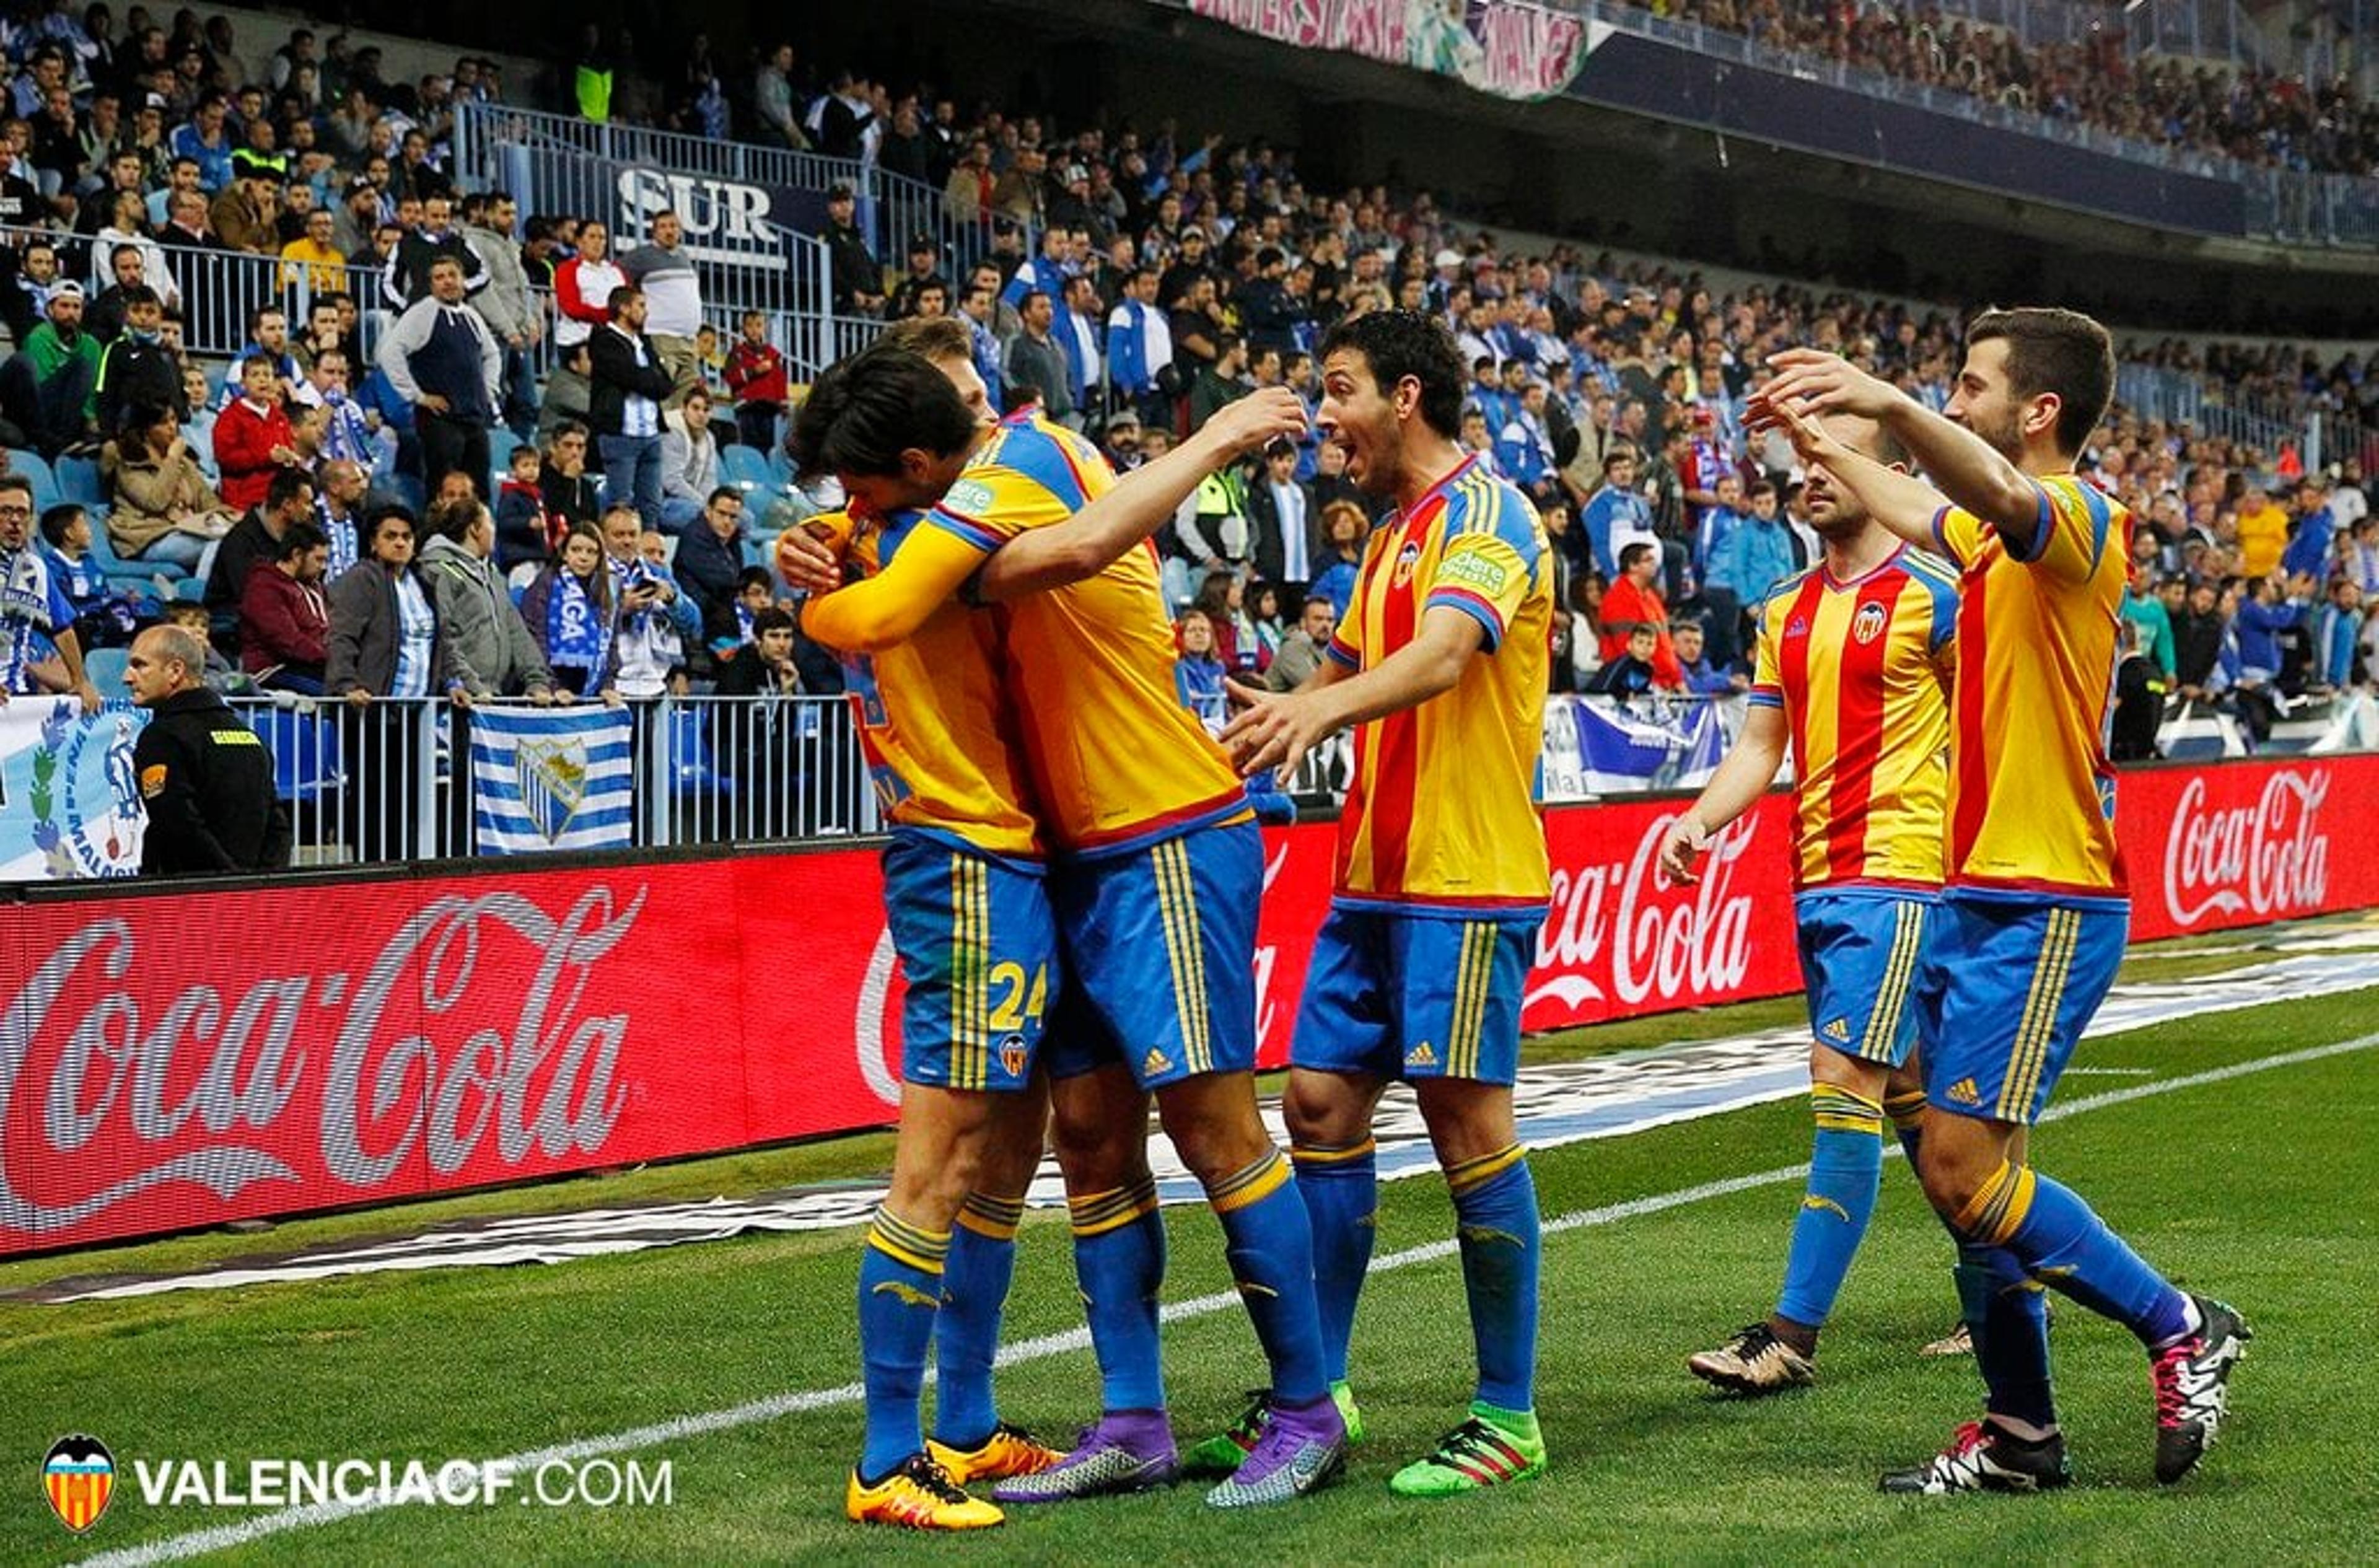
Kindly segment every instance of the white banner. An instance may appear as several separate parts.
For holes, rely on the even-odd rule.
[[[571,709],[484,708],[473,712],[468,726],[477,847],[480,854],[519,854],[551,850],[629,848],[634,837],[634,787],[630,716],[624,708],[590,706]]]
[[[148,714],[121,699],[110,700],[97,717],[86,717],[73,698],[18,695],[0,706],[0,881],[22,882],[73,878],[127,877],[137,874],[145,819],[133,764],[133,747]]]

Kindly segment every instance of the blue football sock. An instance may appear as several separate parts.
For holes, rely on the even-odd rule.
[[[924,1447],[919,1402],[926,1356],[936,1324],[949,1236],[912,1226],[879,1206],[869,1229],[859,1272],[858,1311],[863,1375],[865,1432],[860,1468],[863,1479],[875,1482]]]
[[[1884,1105],[1886,1114],[1892,1122],[1895,1134],[1912,1172],[1916,1171],[1921,1140],[1921,1125],[1926,1097],[1920,1089],[1897,1094],[1888,1094]]]
[[[1533,1179],[1523,1151],[1517,1144],[1449,1168],[1446,1175],[1455,1202],[1458,1241],[1479,1369],[1476,1399],[1506,1412],[1532,1411],[1539,1309],[1540,1219]]]
[[[2152,1349],[2188,1333],[2186,1298],[2117,1236],[2077,1194],[2029,1168],[2003,1163],[1958,1218],[1960,1235],[2008,1247],[2033,1277],[2097,1312],[2124,1324]]]
[[[952,1235],[944,1274],[944,1300],[936,1327],[937,1390],[934,1431],[938,1441],[964,1452],[977,1448],[989,1437],[997,1421],[992,1378],[1004,1306],[1013,1274],[1017,1230],[1025,1206],[1021,1199],[995,1198],[977,1192],[967,1197]]]
[[[1854,1256],[1870,1223],[1880,1186],[1882,1108],[1877,1102],[1838,1086],[1814,1084],[1811,1100],[1816,1129],[1807,1187],[1794,1223],[1777,1313],[1786,1321],[1816,1329],[1827,1322]]]
[[[1298,1184],[1310,1222],[1317,1308],[1321,1322],[1325,1376],[1334,1382],[1346,1380],[1352,1322],[1375,1240],[1378,1201],[1376,1144],[1369,1138],[1353,1146],[1306,1145],[1293,1151]]]
[[[1165,1236],[1153,1177],[1145,1176],[1126,1188],[1069,1199],[1077,1276],[1102,1380],[1103,1410],[1163,1410],[1165,1402],[1159,1338],[1158,1300],[1165,1267]]]
[[[1309,1218],[1288,1160],[1275,1148],[1207,1188],[1207,1197],[1226,1234],[1226,1258],[1270,1365],[1274,1399],[1286,1405],[1300,1405],[1326,1395],[1322,1332],[1315,1303],[1312,1243]]]
[[[2045,1296],[2013,1254],[2004,1248],[1962,1241],[1956,1275],[1962,1311],[1987,1392],[1986,1411],[2052,1430],[2057,1421],[2048,1356]]]

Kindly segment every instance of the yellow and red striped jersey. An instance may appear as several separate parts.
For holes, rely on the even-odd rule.
[[[1781,708],[1788,722],[1795,782],[1794,883],[1796,889],[1874,885],[1931,888],[1940,886],[1957,593],[1947,564],[1905,546],[1854,582],[1837,581],[1821,564],[1778,585],[1760,609],[1751,705]]]
[[[1338,827],[1336,889],[1340,902],[1478,916],[1481,911],[1541,910],[1549,899],[1549,866],[1541,818],[1536,800],[1552,603],[1552,567],[1541,523],[1525,495],[1470,457],[1410,506],[1380,525],[1370,537],[1352,602],[1327,652],[1355,670],[1378,666],[1412,642],[1428,609],[1448,607],[1477,619],[1486,636],[1452,689],[1412,708],[1364,723],[1356,730],[1354,772]]]
[[[1045,823],[1057,847],[1079,853],[1112,853],[1249,814],[1246,792],[1226,754],[1178,700],[1174,673],[1176,652],[1153,547],[1142,547],[1087,580],[1019,600],[1002,609],[1009,695]],[[927,516],[929,523],[986,554],[1027,529],[1060,524],[1117,482],[1104,457],[1083,438],[1035,416],[1019,416],[1003,422],[982,444],[961,476]]]
[[[907,641],[875,654],[841,656],[859,736],[883,813],[893,826],[926,833],[1001,858],[1037,861],[1045,850],[1004,675],[1004,647],[996,615],[952,599],[938,607]],[[892,559],[925,514],[912,510],[882,522],[835,513],[810,519],[804,526],[840,544],[847,570],[856,576],[873,575]]]
[[[1957,670],[1953,692],[1946,879],[1953,888],[2011,896],[2120,899],[2129,896],[2115,829],[2115,781],[2107,749],[2118,657],[2119,608],[2128,576],[2129,517],[2121,505],[2071,474],[2040,477],[2037,533],[2022,553],[1998,528],[1956,507],[1943,507],[1933,521],[1936,541],[1961,573]]]

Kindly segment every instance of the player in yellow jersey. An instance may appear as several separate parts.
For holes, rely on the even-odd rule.
[[[1885,1490],[1929,1493],[2063,1486],[2070,1478],[2049,1381],[2042,1285],[2128,1326],[2147,1347],[2156,1406],[2156,1479],[2168,1484],[2188,1475],[2217,1435],[2248,1329],[2228,1305],[2180,1292],[2136,1255],[2074,1192],[2025,1164],[2016,1134],[2036,1117],[2121,960],[2130,908],[2115,827],[2114,777],[2105,752],[2130,534],[2126,513],[2073,471],[2113,392],[2112,344],[2095,320],[2060,308],[1987,310],[1968,326],[1964,360],[1945,418],[1832,355],[1793,349],[1771,358],[1777,376],[1750,406],[1757,424],[1785,428],[1805,461],[1822,468],[1901,537],[1938,549],[1961,573],[1944,897],[1915,984],[1926,1092],[1917,1168],[1928,1199],[1960,1239],[1960,1299],[1987,1387],[1986,1413],[1927,1464],[1884,1477]],[[1896,472],[1844,446],[1817,417],[1832,412],[1878,421],[1910,452],[1930,482]]]
[[[1450,1496],[1533,1477],[1547,1464],[1534,1404],[1540,1224],[1532,1176],[1517,1140],[1513,1097],[1524,985],[1550,893],[1547,846],[1535,796],[1553,594],[1546,534],[1527,498],[1456,445],[1465,371],[1449,331],[1422,312],[1388,310],[1349,319],[1322,340],[1323,422],[1359,488],[1395,506],[1370,537],[1352,603],[1320,669],[1293,694],[1237,693],[1246,706],[1223,733],[1243,771],[1293,770],[1300,754],[1327,734],[1355,727],[1355,774],[1340,817],[1335,896],[1314,947],[1293,1043],[1286,1114],[1311,1221],[1330,1374],[1346,1407],[1346,1351],[1378,1209],[1372,1116],[1389,1082],[1411,1083],[1453,1195],[1479,1377],[1466,1418],[1389,1483],[1400,1495]],[[1242,1420],[1238,1434],[1252,1439],[1279,1413],[1260,1408]]]
[[[1813,1149],[1808,1179],[1792,1230],[1782,1288],[1772,1312],[1721,1347],[1691,1357],[1689,1369],[1723,1389],[1756,1396],[1814,1381],[1817,1341],[1870,1221],[1879,1191],[1885,1116],[1912,1134],[1925,1098],[1911,1055],[1915,1029],[1908,992],[1939,887],[1956,590],[1949,566],[1891,535],[1821,468],[1810,468],[1805,491],[1823,561],[1772,589],[1758,616],[1756,672],[1743,731],[1698,799],[1677,819],[1661,846],[1663,869],[1687,884],[1709,840],[1757,803],[1789,754],[1793,767],[1795,920],[1810,1020]],[[1825,418],[1836,440],[1877,461],[1904,467],[1905,454],[1877,424],[1837,414]]]
[[[1152,1091],[1177,1149],[1207,1189],[1287,1418],[1208,1499],[1222,1507],[1284,1501],[1326,1483],[1342,1465],[1346,1430],[1322,1379],[1308,1232],[1289,1165],[1264,1131],[1253,1100],[1253,934],[1263,858],[1242,785],[1172,690],[1172,645],[1150,551],[1123,541],[1091,554],[1040,542],[1094,533],[1082,521],[1128,487],[1142,542],[1190,487],[1160,500],[1150,473],[1119,488],[1093,447],[1030,415],[957,439],[949,387],[909,353],[866,350],[821,377],[795,428],[804,468],[837,473],[849,493],[876,512],[924,508],[928,515],[880,575],[813,600],[803,624],[816,641],[859,652],[897,645],[972,583],[975,597],[998,598],[1019,586],[1008,555],[1037,563],[1000,615],[1020,743],[1058,861],[1049,884],[1067,962],[1068,994],[1049,1064],[1085,1297],[1103,1371],[1105,1414],[1060,1465],[996,1488],[1001,1502],[1051,1502],[1159,1485],[1177,1471],[1157,1354],[1155,1293],[1162,1272],[1163,1235],[1144,1160],[1144,1091]],[[1205,446],[1209,465],[1303,425],[1291,397],[1227,412]]]

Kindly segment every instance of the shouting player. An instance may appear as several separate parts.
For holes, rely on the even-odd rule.
[[[1822,562],[1773,588],[1759,616],[1755,678],[1743,732],[1695,804],[1679,818],[1661,846],[1663,868],[1685,883],[1709,840],[1757,802],[1789,752],[1793,769],[1795,919],[1813,1040],[1810,1059],[1814,1139],[1808,1183],[1793,1227],[1781,1292],[1771,1313],[1719,1348],[1692,1356],[1688,1369],[1719,1387],[1755,1396],[1814,1381],[1816,1345],[1878,1199],[1886,1113],[1913,1138],[1925,1097],[1909,1057],[1915,1023],[1907,1003],[1927,921],[1938,895],[1956,592],[1949,568],[1894,537],[1818,466],[1806,478],[1810,519],[1823,544]],[[1903,466],[1906,456],[1875,423],[1836,414],[1824,419],[1836,440],[1877,462]]]
[[[1533,1404],[1540,1220],[1531,1173],[1516,1138],[1513,1096],[1525,981],[1549,897],[1549,856],[1533,791],[1539,761],[1552,595],[1545,534],[1528,501],[1456,444],[1464,376],[1459,353],[1444,326],[1420,312],[1383,311],[1345,321],[1324,338],[1322,420],[1358,487],[1396,509],[1370,537],[1352,604],[1316,673],[1293,694],[1237,693],[1246,706],[1223,733],[1244,773],[1274,766],[1288,777],[1306,750],[1336,730],[1355,726],[1355,773],[1339,823],[1336,893],[1315,944],[1293,1043],[1286,1114],[1311,1224],[1330,1376],[1347,1413],[1346,1362],[1352,1319],[1371,1248],[1377,1193],[1372,1117],[1387,1083],[1410,1082],[1453,1196],[1479,1375],[1467,1417],[1390,1483],[1402,1495],[1449,1495],[1536,1476],[1547,1462]],[[1282,1411],[1258,1407],[1232,1435],[1256,1444]]]
[[[2073,471],[2113,392],[2113,357],[2107,332],[2088,317],[2051,308],[1987,311],[1974,320],[1946,418],[1832,355],[1796,349],[1774,356],[1777,377],[1753,403],[1756,420],[1787,429],[1800,453],[1902,537],[1937,548],[1961,573],[1944,893],[1915,982],[1926,1090],[1917,1168],[1927,1197],[1960,1238],[1960,1299],[1987,1388],[1986,1413],[1927,1464],[1884,1477],[1885,1490],[1930,1493],[2064,1486],[2070,1475],[2051,1393],[2042,1285],[2127,1326],[2147,1348],[2156,1407],[2156,1477],[2168,1485],[2187,1476],[2216,1436],[2249,1330],[2228,1305],[2182,1293],[2148,1265],[2074,1192],[2023,1163],[2015,1135],[2037,1117],[2122,959],[2130,908],[2115,832],[2114,775],[2104,750],[2131,533],[2126,513]],[[1878,422],[1912,453],[1930,486],[1847,448],[1815,417],[1833,412]]]
[[[1070,553],[1024,590],[1083,571],[1081,580],[1013,598],[1000,612],[1019,745],[1060,860],[1048,882],[1067,968],[1066,1021],[1049,1027],[1070,1054],[1049,1064],[1083,1293],[1103,1375],[1105,1413],[1059,1465],[996,1488],[999,1502],[1047,1502],[1141,1489],[1171,1479],[1178,1464],[1164,1398],[1156,1329],[1165,1239],[1144,1153],[1146,1092],[1224,1226],[1227,1258],[1270,1362],[1282,1421],[1207,1500],[1226,1508],[1286,1500],[1325,1484],[1343,1465],[1346,1431],[1323,1379],[1308,1230],[1290,1164],[1264,1131],[1254,1100],[1253,945],[1264,859],[1245,790],[1203,728],[1174,699],[1172,644],[1151,551],[1117,547],[1106,561]],[[796,424],[796,447],[806,469],[836,472],[850,495],[878,514],[927,511],[880,574],[810,602],[804,630],[826,645],[869,654],[901,643],[972,581],[985,597],[1019,588],[996,570],[1006,546],[1063,525],[1117,488],[1103,457],[1077,436],[1030,414],[975,429],[942,373],[898,344],[866,350],[822,376]],[[1274,399],[1223,422],[1256,444],[1288,431]],[[1146,507],[1145,536],[1169,505]],[[1128,499],[1155,495],[1137,476]]]

